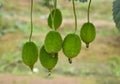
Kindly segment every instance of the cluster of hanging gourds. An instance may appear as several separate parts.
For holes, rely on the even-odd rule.
[[[71,33],[66,36],[65,37],[63,41],[61,35],[57,30],[60,26],[62,23],[62,14],[60,10],[60,9],[57,8],[57,0],[54,0],[54,6],[51,10],[50,8],[50,13],[48,17],[48,26],[52,29],[47,34],[44,41],[44,45],[41,48],[39,53],[38,50],[38,49],[35,43],[32,41],[31,40],[33,29],[32,15],[33,5],[33,0],[31,0],[31,31],[29,39],[29,41],[24,44],[22,51],[22,58],[23,62],[33,70],[34,65],[37,61],[37,60],[39,56],[39,60],[42,66],[46,68],[50,73],[53,68],[54,68],[58,61],[58,54],[61,49],[62,49],[63,52],[68,59],[69,63],[72,63],[72,59],[77,56],[80,52],[81,48],[81,40],[85,43],[87,48],[88,48],[90,43],[94,40],[96,35],[95,27],[91,22],[90,24],[89,16],[90,10],[91,0],[89,1],[88,10],[88,22],[84,23],[80,31],[80,35],[78,35],[76,34],[77,28],[77,18],[75,5],[74,0],[72,0],[73,7],[73,11],[75,19],[75,31]]]

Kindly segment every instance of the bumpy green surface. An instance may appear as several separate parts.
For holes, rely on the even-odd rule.
[[[26,42],[23,47],[22,52],[22,58],[23,62],[31,68],[32,71],[34,65],[38,58],[38,49],[36,45],[34,44],[36,43],[30,42]]]
[[[63,42],[63,51],[65,55],[69,58],[71,58],[76,57],[79,53],[81,49],[81,41],[78,35],[74,34],[68,34],[65,38]]]
[[[62,23],[62,14],[60,10],[58,9],[53,9],[49,15],[48,20],[48,26],[53,29],[53,28],[58,29]]]
[[[88,44],[94,40],[96,36],[96,32],[95,27],[92,23],[87,23],[83,24],[83,25],[80,31],[80,36],[83,42],[84,42],[88,45],[90,45]]]
[[[56,55],[54,56],[51,54],[47,53],[44,48],[44,46],[43,46],[40,51],[39,57],[41,65],[45,68],[49,70],[50,71],[54,68],[58,61],[58,54],[57,53],[53,55]]]
[[[61,50],[62,46],[62,38],[59,32],[55,31],[50,31],[46,36],[45,41],[45,45],[44,43],[45,49],[48,53],[56,53]]]

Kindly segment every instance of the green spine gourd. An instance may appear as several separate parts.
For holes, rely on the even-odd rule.
[[[63,42],[63,50],[64,54],[68,57],[70,64],[72,62],[71,59],[72,58],[76,57],[80,52],[81,48],[81,41],[79,36],[73,33],[74,34],[68,34],[65,38]]]
[[[60,51],[62,47],[62,38],[59,32],[55,31],[50,31],[46,36],[45,41],[45,46],[44,44],[45,48],[45,49],[48,53],[52,53],[52,54],[56,53]]]
[[[89,47],[89,43],[93,41],[94,40],[96,36],[96,32],[95,27],[92,23],[84,23],[80,31],[80,36],[83,42],[86,43],[86,47],[88,48]]]
[[[33,69],[33,67],[38,58],[38,49],[36,45],[34,44],[36,43],[30,42],[26,42],[23,47],[22,52],[22,58],[23,62],[31,68],[32,71]]]
[[[53,29],[55,28],[55,30],[59,28],[62,23],[62,14],[60,10],[58,9],[53,9],[50,13],[48,17],[48,26]]]
[[[39,58],[41,64],[44,68],[48,69],[48,70],[50,73],[53,68],[54,68],[58,61],[58,53],[53,54],[56,55],[54,57],[51,55],[54,55],[47,52],[46,51],[44,48],[44,46],[43,46],[40,51]]]

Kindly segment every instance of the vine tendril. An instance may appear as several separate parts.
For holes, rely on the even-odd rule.
[[[54,7],[56,10],[57,6],[57,0],[54,0]]]
[[[31,33],[30,31],[29,41],[31,41],[33,30],[33,16],[32,18],[33,13],[32,15],[33,9],[33,0],[31,0],[31,9],[30,14],[31,26]]]
[[[74,0],[72,0],[73,8],[74,15],[75,19],[75,34],[77,30],[77,18],[75,5]]]
[[[91,0],[89,1],[88,10],[88,14],[87,12],[88,20],[88,24],[90,21],[90,12]]]

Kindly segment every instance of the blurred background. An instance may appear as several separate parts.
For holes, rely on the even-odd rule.
[[[33,74],[27,66],[23,64],[21,57],[21,52],[23,44],[28,40],[30,32],[30,0],[0,0],[0,84],[120,84],[120,33],[115,26],[112,15],[112,4],[113,0],[92,0],[91,10],[90,17],[91,21],[96,27],[97,35],[95,41],[90,44],[90,48],[88,49],[87,50],[84,43],[82,43],[82,48],[80,53],[77,57],[73,59],[73,63],[69,64],[67,59],[61,51],[60,51],[59,55],[59,59],[58,63],[54,69],[53,68],[52,75],[49,77],[47,76],[48,74],[47,70],[42,67],[39,61],[35,64],[34,70]],[[34,9],[33,13],[34,21],[34,30],[32,39],[37,45],[39,49],[43,45],[44,39],[46,35],[50,30],[50,29],[47,25],[47,19],[49,12],[48,6],[53,6],[53,5],[50,0],[34,0]],[[60,8],[62,12],[63,16],[63,21],[62,25],[58,30],[61,34],[63,38],[69,33],[73,32],[74,30],[74,17],[72,11],[72,4],[70,1],[66,0],[58,0],[58,8]],[[88,3],[79,3],[79,1],[75,3],[76,5],[77,14],[78,20],[78,32],[77,30],[78,36],[81,27],[83,23],[87,22],[86,16],[87,18],[87,7]]]

